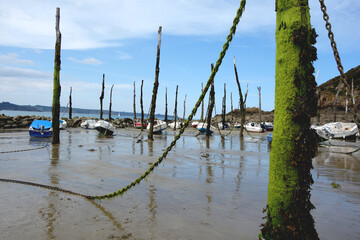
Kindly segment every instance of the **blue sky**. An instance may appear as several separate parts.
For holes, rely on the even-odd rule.
[[[70,86],[73,90],[73,107],[98,109],[101,90],[102,75],[105,74],[105,92],[104,107],[108,109],[110,88],[114,84],[112,110],[133,112],[133,84],[136,83],[137,112],[140,112],[140,81],[144,79],[144,111],[148,113],[155,75],[156,51],[158,36],[158,28],[162,25],[162,33],[159,84],[156,113],[165,113],[165,87],[168,92],[168,113],[172,115],[174,108],[176,85],[179,85],[178,106],[178,114],[182,117],[184,99],[186,94],[186,115],[188,115],[200,95],[201,83],[206,83],[210,74],[210,64],[216,62],[230,28],[241,0],[225,0],[221,1],[205,0],[190,1],[186,0],[175,1],[163,0],[61,0],[0,0],[0,100],[22,105],[52,105],[52,85],[54,61],[55,29],[55,17],[56,7],[60,7],[60,30],[62,34],[61,70],[60,79],[62,88],[61,105],[67,106]],[[248,83],[249,93],[247,103],[248,107],[258,106],[259,102],[257,86],[261,86],[262,110],[274,110],[275,70],[275,21],[274,0],[254,0],[248,2],[236,34],[215,79],[216,103],[216,113],[221,113],[224,82],[227,90],[227,112],[231,106],[231,92],[234,108],[238,107],[238,92],[233,67],[233,59],[235,56],[242,89],[245,90]],[[360,37],[359,24],[360,2],[356,0],[327,0],[326,3],[337,45],[345,71],[360,65]],[[327,35],[318,1],[312,0],[309,3],[312,24],[319,36],[317,40],[318,59],[314,64],[319,84],[339,75]],[[197,118],[201,114],[198,109]]]

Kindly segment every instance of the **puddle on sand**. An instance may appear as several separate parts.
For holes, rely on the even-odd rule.
[[[143,182],[126,192],[123,196],[108,200],[90,201],[80,197],[29,186],[7,183],[0,183],[0,239],[55,239],[232,239],[256,239],[260,229],[260,224],[264,222],[262,210],[266,205],[269,161],[269,150],[265,134],[247,137],[241,142],[237,132],[223,138],[216,135],[207,140],[204,136],[196,136],[196,132],[187,130],[167,157]],[[89,195],[101,195],[116,191],[142,175],[148,168],[162,153],[176,135],[171,129],[165,134],[156,137],[154,142],[146,142],[146,132],[142,140],[133,139],[140,132],[130,129],[119,129],[114,137],[99,137],[96,131],[80,129],[69,129],[61,132],[61,144],[32,151],[0,154],[0,177],[52,185]],[[320,239],[356,239],[360,234],[360,154],[356,153],[351,156],[321,151],[314,160],[312,200],[316,208],[312,211]],[[28,132],[24,131],[4,131],[0,133],[0,152],[14,150],[36,148],[48,142],[29,140]],[[341,186],[335,189],[331,185],[332,181]]]

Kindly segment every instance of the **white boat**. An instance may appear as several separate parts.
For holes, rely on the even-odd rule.
[[[223,128],[223,123],[221,122],[217,124],[219,125],[218,126],[221,131]],[[229,128],[229,124],[225,122],[225,124],[224,129],[228,129]]]
[[[262,122],[261,124],[263,128],[267,131],[273,131],[273,127],[274,127],[273,123],[269,122]]]
[[[236,128],[240,128],[241,126],[241,124],[237,122],[234,124],[235,129]]]
[[[95,125],[95,129],[100,133],[104,135],[113,135],[116,129],[111,123],[104,120],[98,120]]]
[[[357,124],[353,123],[333,122],[332,123],[328,123],[322,126],[315,127],[311,127],[317,132],[319,136],[324,138],[327,139],[355,139],[358,135],[358,129]]]
[[[167,123],[165,121],[159,120],[154,120],[153,132],[154,134],[158,134],[163,133],[161,132],[167,128]],[[151,129],[150,128],[151,124],[150,122],[147,126],[147,130]]]
[[[264,128],[259,124],[255,122],[250,122],[245,125],[245,129],[249,132],[261,133],[264,132]]]
[[[66,129],[67,125],[67,122],[64,120],[60,119],[59,122],[59,129],[62,130]]]
[[[201,122],[197,125],[197,129],[201,132],[199,133],[206,133],[207,131],[207,123]],[[210,133],[212,133],[216,130],[215,127],[214,127],[210,125]]]
[[[191,125],[193,128],[197,128],[197,127],[199,123],[199,121],[193,121],[191,124]]]
[[[86,121],[82,122],[80,126],[85,129],[94,129],[95,127],[95,125],[97,121],[92,119],[87,119],[89,120],[84,120]]]
[[[183,125],[183,123],[181,122],[176,122],[176,129],[180,129]],[[168,125],[170,129],[174,129],[175,126],[175,122],[173,122],[169,124]]]

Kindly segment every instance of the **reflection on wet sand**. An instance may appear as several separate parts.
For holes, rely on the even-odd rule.
[[[0,215],[8,217],[0,222],[0,239],[19,239],[30,229],[31,239],[195,239],[253,239],[257,236],[263,215],[262,210],[266,205],[269,156],[266,134],[240,137],[235,130],[230,136],[196,136],[195,132],[186,133],[163,162],[145,181],[130,190],[121,197],[100,201],[90,201],[77,196],[72,196],[47,190],[36,190],[28,186],[0,183],[0,190],[3,197],[0,201]],[[125,129],[114,137],[99,137],[95,131],[69,129],[61,133],[61,144],[31,152],[2,155],[0,161],[0,175],[9,178],[45,183],[88,194],[108,193],[121,188],[142,174],[157,159],[173,138],[177,132],[171,132],[155,137],[155,141],[147,141],[141,138],[133,139],[139,132]],[[316,208],[313,212],[320,239],[356,239],[360,234],[360,161],[360,153],[349,155],[320,151],[314,160],[312,198]],[[17,132],[15,138],[0,138],[0,151],[8,147],[9,143],[27,148],[44,143],[30,141]],[[332,181],[341,186],[337,189],[332,188]]]

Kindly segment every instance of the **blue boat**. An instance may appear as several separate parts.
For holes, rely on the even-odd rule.
[[[29,128],[29,134],[31,137],[46,138],[52,137],[52,124],[50,121],[46,120],[34,120],[31,124]]]

